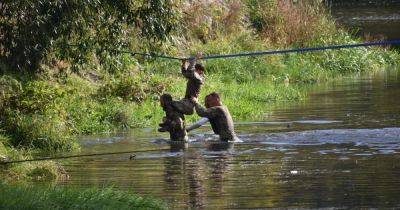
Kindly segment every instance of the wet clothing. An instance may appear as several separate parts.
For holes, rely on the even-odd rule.
[[[202,117],[207,117],[209,120],[211,125],[214,132],[214,133],[219,135],[221,141],[234,141],[236,138],[236,134],[235,136],[233,121],[231,116],[226,106],[217,106],[206,109],[199,104],[195,102],[195,108],[198,115]]]
[[[186,132],[185,125],[185,121],[181,118],[175,121],[171,121],[170,124],[169,128],[170,128],[169,132],[171,141],[188,141],[187,130]]]
[[[176,110],[183,114],[188,115],[192,115],[194,112],[194,104],[191,99],[184,98],[184,99],[177,101],[173,101],[173,105]]]
[[[198,98],[200,93],[201,87],[204,83],[205,79],[203,75],[198,74],[195,70],[195,64],[196,60],[192,60],[187,68],[183,67],[181,69],[182,74],[184,77],[188,79],[185,96],[186,99],[197,98]]]
[[[201,87],[204,83],[204,76],[198,74],[195,70],[195,64],[196,60],[191,60],[187,68],[183,66],[181,70],[183,76],[188,79],[186,91],[184,99],[177,101],[173,101],[163,107],[163,108],[166,113],[166,118],[164,122],[160,124],[161,128],[159,128],[159,132],[164,132],[168,131],[170,133],[170,137],[172,141],[188,141],[187,132],[185,126],[185,122],[184,115],[192,115],[194,111],[194,103],[192,102],[192,98],[198,98],[200,91]]]
[[[183,114],[176,109],[174,105],[174,101],[170,104],[168,104],[163,108],[166,113],[166,116],[164,122],[159,124],[160,128],[159,129],[160,132],[169,132],[170,134],[170,139],[173,141],[186,141],[188,140],[187,133],[185,125],[185,119]]]

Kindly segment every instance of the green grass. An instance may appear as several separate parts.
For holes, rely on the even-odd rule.
[[[0,161],[3,160],[4,160],[8,157],[7,156],[8,153],[6,148],[5,145],[6,144],[8,143],[8,137],[7,139],[4,135],[3,137],[0,133]]]
[[[166,209],[165,205],[159,201],[149,198],[144,198],[130,192],[117,191],[111,188],[101,189],[69,189],[57,187],[39,187],[16,185],[12,185],[0,184],[0,209],[97,209]]]

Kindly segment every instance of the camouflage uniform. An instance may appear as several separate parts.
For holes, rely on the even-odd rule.
[[[194,107],[194,103],[192,102],[192,98],[198,98],[200,93],[201,87],[204,83],[205,79],[203,75],[198,74],[195,70],[195,64],[196,60],[191,60],[188,67],[187,68],[183,67],[182,66],[181,72],[184,77],[188,79],[185,96],[184,99],[183,99],[179,101],[175,101],[175,107],[182,113],[186,115],[192,115],[194,111],[193,112]]]
[[[226,106],[217,106],[206,109],[199,104],[195,102],[195,107],[196,111],[199,116],[208,118],[213,129],[214,133],[219,135],[221,141],[234,141],[236,138],[236,134],[235,136],[233,121],[229,111]]]
[[[165,105],[164,110],[166,112],[166,116],[164,122],[159,124],[160,128],[159,130],[160,132],[164,132],[168,131],[170,134],[170,139],[173,141],[186,141],[188,140],[187,133],[185,126],[185,119],[183,114],[178,111],[174,105],[176,102],[174,101],[170,104]]]

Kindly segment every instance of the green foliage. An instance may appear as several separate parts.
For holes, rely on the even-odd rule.
[[[45,187],[39,187],[16,185],[12,185],[0,184],[0,208],[5,209],[97,209],[166,209],[165,205],[159,201],[147,198],[143,198],[130,192],[117,191],[111,188],[99,189],[73,189]]]
[[[59,84],[55,83],[38,80],[30,81],[23,84],[11,76],[4,75],[0,77],[1,100],[0,109],[2,113],[0,117],[1,126],[5,128],[5,133],[13,139],[9,142],[14,146],[27,148],[40,149],[52,151],[61,150],[71,150],[76,147],[76,143],[73,141],[71,129],[65,121],[65,117],[62,113],[63,100],[66,94],[66,90],[61,88]]]
[[[56,168],[50,167],[46,167],[40,166],[42,167],[37,167],[31,170],[27,175],[27,176],[32,178],[34,180],[46,180],[48,181],[57,179],[57,172]]]
[[[155,41],[164,40],[173,29],[176,22],[175,3],[171,1],[156,0],[144,1],[123,1],[95,0],[83,1],[77,0],[67,1],[63,0],[47,1],[29,0],[25,1],[8,1],[2,2],[0,12],[0,61],[7,64],[13,69],[37,71],[41,62],[50,54],[56,50],[57,57],[62,60],[69,60],[74,66],[86,64],[91,58],[91,54],[95,53],[100,58],[101,62],[106,61],[114,53],[104,51],[104,49],[128,47],[135,41],[134,37],[141,36]]]
[[[8,135],[12,136],[11,144],[18,147],[47,150],[48,151],[73,150],[77,146],[76,143],[71,135],[70,127],[59,116],[35,114],[28,114],[8,113],[8,116],[4,123],[4,126]]]
[[[146,73],[140,73],[134,74],[124,74],[120,76],[109,81],[100,87],[98,91],[98,95],[105,100],[110,97],[119,97],[126,101],[130,101],[140,103],[150,97],[156,98],[162,94],[168,85],[166,82],[161,80]]]
[[[7,153],[8,153],[6,148],[5,145],[8,144],[9,139],[1,134],[0,135],[0,162],[7,159]]]
[[[253,0],[248,0],[247,3],[246,1],[249,12],[249,19],[252,25],[258,32],[262,32],[266,28],[275,25],[276,20],[273,19],[274,15],[276,15],[277,11],[277,1],[275,0],[267,0],[263,1]]]
[[[8,107],[16,107],[19,100],[19,97],[22,92],[22,87],[21,83],[17,80],[10,76],[5,75],[0,77],[0,112],[4,112],[4,110]],[[1,121],[1,116],[0,119]]]
[[[19,181],[19,182],[42,181],[52,181],[63,180],[69,177],[63,167],[56,163],[52,161],[42,161],[40,162],[29,162],[14,164],[9,164],[0,166],[0,178],[5,182],[14,182]],[[24,150],[18,150],[9,148],[8,156],[8,160],[17,160],[28,159],[32,157]]]
[[[43,113],[47,110],[59,110],[60,102],[67,94],[65,89],[59,85],[61,84],[44,81],[38,81],[28,82],[24,87],[23,97],[22,95],[23,100],[20,101],[20,111],[27,113]]]
[[[306,46],[308,42],[326,33],[335,32],[335,26],[333,21],[327,21],[328,15],[322,1],[316,1],[302,0],[296,1],[274,0],[256,1],[258,0],[245,0],[248,10],[249,22],[265,40],[285,46],[291,45]]]

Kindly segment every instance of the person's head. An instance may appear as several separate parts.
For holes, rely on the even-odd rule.
[[[210,94],[205,97],[205,104],[206,108],[212,108],[210,107],[221,106],[222,104],[221,99],[219,94],[215,92],[214,92]]]
[[[195,71],[199,74],[201,75],[204,74],[205,69],[203,65],[199,63],[198,63],[196,64],[195,65]]]
[[[172,96],[170,94],[164,93],[166,94],[161,95],[160,99],[160,103],[161,107],[165,108],[165,106],[166,106],[172,102]]]

